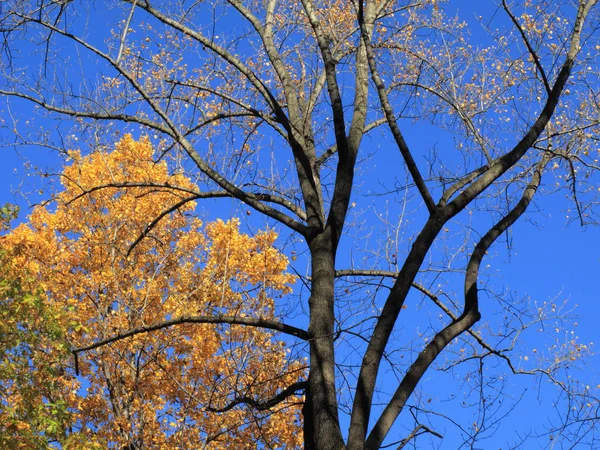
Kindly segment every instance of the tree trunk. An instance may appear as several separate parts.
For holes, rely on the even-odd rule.
[[[304,410],[304,420],[305,446],[306,450],[339,450],[345,447],[339,424],[335,382],[334,348],[333,344],[334,322],[334,266],[335,262],[331,228],[327,226],[324,231],[310,241],[309,245],[312,256],[312,292],[309,300],[310,314],[309,334],[310,342],[310,370]]]

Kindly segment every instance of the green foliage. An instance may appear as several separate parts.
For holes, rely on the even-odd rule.
[[[71,422],[65,399],[69,387],[74,381],[65,377],[65,365],[69,359],[69,347],[60,324],[65,312],[54,309],[41,300],[41,296],[22,290],[23,280],[7,277],[7,268],[13,255],[4,248],[0,248],[0,449],[46,449],[54,443],[64,440],[65,431]],[[16,215],[17,209],[11,206],[0,207],[3,226],[8,226],[8,221]]]
[[[0,231],[5,231],[10,229],[10,222],[17,218],[19,211],[19,207],[13,204],[8,203],[0,207]]]

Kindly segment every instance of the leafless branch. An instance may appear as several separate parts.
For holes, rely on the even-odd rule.
[[[219,324],[242,325],[272,330],[281,332],[303,340],[309,340],[308,332],[304,330],[284,323],[269,319],[261,318],[222,315],[208,316],[193,316],[187,315],[172,319],[158,322],[147,326],[143,326],[122,332],[110,337],[85,346],[79,347],[71,350],[75,357],[76,367],[78,373],[78,354],[84,352],[92,350],[134,336],[184,324]]]
[[[206,409],[211,412],[222,413],[226,412],[241,404],[245,404],[250,406],[258,411],[264,411],[272,408],[278,404],[284,401],[288,398],[307,388],[307,381],[299,381],[290,385],[273,397],[267,400],[259,401],[247,396],[238,397],[224,407],[220,408],[207,407]]]
[[[375,57],[365,21],[363,0],[359,0],[358,18],[361,29],[361,38],[364,42],[369,66],[372,78],[375,84],[384,113],[395,141],[400,151],[410,173],[425,203],[431,215],[436,211],[435,203],[426,185],[415,161],[399,128],[390,102],[387,95],[385,86],[380,76],[376,66]]]
[[[422,434],[427,433],[431,434],[443,440],[443,435],[422,424],[419,424],[406,438],[402,440],[396,450],[400,450],[410,443],[411,440]],[[380,448],[384,448],[388,446],[383,446]]]
[[[537,53],[533,48],[530,41],[518,20],[511,11],[506,1],[507,0],[502,0],[502,6],[521,35],[522,39],[528,50],[542,79],[546,93],[550,96],[552,92],[552,88],[551,88],[544,69]]]

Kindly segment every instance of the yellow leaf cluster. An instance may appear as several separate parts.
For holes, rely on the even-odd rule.
[[[288,293],[294,278],[286,272],[288,261],[273,245],[277,234],[268,230],[251,237],[240,232],[238,220],[212,222],[205,226],[190,214],[194,205],[190,201],[151,226],[150,222],[194,192],[194,185],[183,175],[171,174],[165,162],[154,162],[151,143],[125,136],[110,153],[99,151],[85,157],[71,151],[72,164],[64,168],[62,179],[63,189],[56,197],[53,207],[37,207],[26,222],[4,238],[6,247],[11,249],[10,269],[15,273],[24,270],[31,274],[30,284],[41,288],[46,303],[67,312],[60,320],[70,346],[76,347],[113,336],[117,333],[185,315],[222,315],[274,318],[274,298]],[[229,449],[254,448],[260,443],[279,448],[299,448],[303,434],[297,424],[299,398],[292,397],[271,410],[262,412],[240,405],[219,414],[210,410],[224,408],[238,397],[250,398],[260,403],[303,376],[304,365],[290,358],[285,344],[263,329],[239,326],[188,324],[130,337],[81,355],[82,388],[65,398],[72,413],[72,423],[83,440],[71,440],[70,448],[84,448],[92,442],[113,448],[132,444],[164,449],[207,448]],[[75,382],[72,365],[68,372],[71,383]]]

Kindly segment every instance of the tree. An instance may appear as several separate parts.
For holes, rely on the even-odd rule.
[[[9,316],[16,311],[25,327],[12,326],[16,334],[12,341],[26,352],[10,351],[18,360],[6,359],[6,368],[18,367],[21,373],[8,386],[15,389],[2,399],[11,418],[26,390],[37,408],[62,407],[49,418],[63,418],[54,428],[31,429],[34,438],[58,443],[67,448],[197,448],[199,441],[209,448],[241,448],[261,444],[281,448],[297,447],[301,435],[294,421],[299,411],[294,386],[305,366],[292,358],[272,332],[273,297],[287,293],[294,278],[285,272],[288,260],[272,246],[276,236],[271,230],[250,237],[239,232],[237,221],[217,221],[204,226],[188,214],[192,204],[181,205],[184,191],[194,187],[182,174],[169,174],[166,163],[154,163],[148,141],[136,142],[126,135],[110,153],[100,151],[85,157],[71,151],[72,164],[63,170],[63,190],[54,197],[55,208],[37,207],[25,223],[6,236],[4,244],[10,251],[8,273],[15,277],[24,270],[30,276],[20,282],[25,289],[40,291],[33,301],[9,295],[15,305],[5,308]],[[98,339],[110,338],[133,329],[139,330],[102,347],[90,348],[75,364],[68,349],[81,347]],[[179,325],[167,333],[152,324],[170,320]],[[56,330],[49,346],[39,338],[51,328]],[[100,185],[126,183],[129,187],[96,189]],[[165,216],[150,228],[148,217]],[[239,403],[252,404],[254,409],[234,408]],[[38,314],[27,320],[34,307],[45,314]],[[252,328],[238,326],[245,323],[256,325]]]
[[[60,328],[60,319],[62,315],[62,307],[57,308],[44,303],[40,297],[26,291],[23,286],[29,280],[22,272],[18,274],[11,273],[10,267],[12,254],[2,240],[0,254],[1,291],[0,310],[0,405],[0,443],[3,447],[19,449],[38,449],[47,448],[46,441],[58,439],[68,420],[68,412],[63,401],[63,397],[70,387],[60,375],[56,361],[69,358],[69,348]],[[18,210],[14,205],[4,205],[0,211],[2,230],[8,230],[12,219],[16,218]]]
[[[589,349],[572,336],[550,348],[548,357],[535,366],[518,361],[517,337],[547,320],[563,327],[559,302],[529,305],[507,294],[485,270],[484,258],[541,193],[561,193],[571,200],[569,217],[584,224],[596,223],[597,42],[598,13],[595,0],[581,0],[564,5],[549,1],[503,2],[486,7],[481,29],[456,17],[454,2],[373,0],[312,2],[253,1],[175,2],[132,0],[87,3],[31,1],[3,2],[4,64],[2,93],[18,101],[27,100],[52,116],[71,119],[68,134],[97,147],[123,131],[147,134],[157,148],[160,159],[195,181],[182,188],[179,206],[202,199],[232,202],[259,213],[289,241],[303,284],[278,313],[277,329],[306,344],[309,377],[297,376],[304,389],[304,446],[308,449],[375,449],[391,445],[402,447],[424,433],[437,440],[436,415],[456,423],[439,401],[434,408],[414,392],[435,365],[471,382],[477,418],[472,427],[458,424],[462,441],[471,446],[494,430],[509,411],[498,405],[506,371],[541,375],[552,381],[568,406],[550,428],[569,443],[586,438],[596,419],[591,389],[578,390],[562,372]],[[87,333],[97,351],[110,343],[128,349],[125,338],[149,339],[142,328],[125,333]],[[64,147],[65,126],[62,121],[56,131],[36,138],[17,128],[14,143]],[[168,215],[171,203],[155,210],[147,228],[138,227],[141,246]],[[107,190],[138,188],[123,180],[104,184]],[[427,298],[422,317],[414,311],[420,297]],[[437,308],[442,317],[426,315],[430,306]],[[7,128],[19,125],[15,114]],[[74,79],[74,65],[83,77]],[[497,368],[483,369],[489,360]]]

